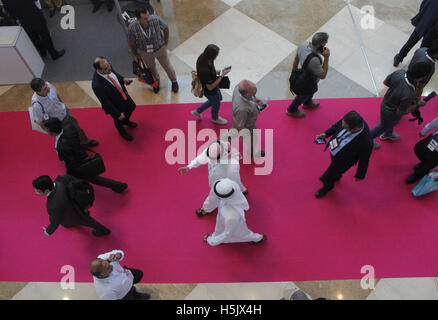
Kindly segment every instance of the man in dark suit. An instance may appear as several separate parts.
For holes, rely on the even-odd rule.
[[[59,225],[69,228],[78,225],[83,225],[93,228],[92,235],[99,236],[108,235],[110,231],[90,216],[89,210],[82,209],[75,201],[70,198],[68,188],[66,184],[66,179],[69,179],[68,175],[58,176],[54,183],[50,177],[46,175],[42,175],[31,182],[37,194],[41,196],[47,196],[47,209],[50,219],[50,224],[47,228],[43,228],[45,234],[49,236],[55,232]]]
[[[56,149],[59,159],[65,163],[66,169],[68,174],[73,176],[104,187],[112,189],[114,192],[121,193],[129,186],[125,183],[121,182],[99,176],[98,174],[91,176],[84,176],[82,172],[80,172],[79,167],[85,162],[86,162],[89,156],[85,150],[80,144],[79,136],[76,128],[71,124],[67,124],[63,126],[61,121],[57,118],[51,118],[43,122],[44,126],[49,130],[49,134],[55,138],[56,138]]]
[[[93,64],[95,71],[92,82],[92,88],[95,94],[101,103],[102,107],[106,114],[110,114],[114,118],[114,123],[120,135],[125,139],[129,141],[133,141],[133,137],[125,130],[124,125],[133,128],[138,127],[135,122],[129,121],[132,113],[136,107],[136,105],[127,92],[125,85],[129,85],[132,81],[124,78],[112,69],[108,61],[102,57],[97,57]]]
[[[35,4],[35,0],[2,0],[4,7],[14,18],[19,20],[22,26],[40,53],[43,58],[48,51],[52,59],[55,60],[59,58],[65,54],[65,50],[58,51],[55,49],[47,27],[47,23],[40,9]]]
[[[330,190],[334,188],[334,182],[338,181],[344,173],[358,162],[358,168],[355,177],[356,182],[364,179],[368,168],[369,160],[373,148],[373,144],[368,126],[361,116],[355,111],[350,111],[337,123],[323,133],[316,136],[316,139],[324,139],[331,137],[325,149],[330,148],[331,156],[331,164],[324,174],[320,178],[324,186],[315,193],[315,197],[320,198],[326,195]]]

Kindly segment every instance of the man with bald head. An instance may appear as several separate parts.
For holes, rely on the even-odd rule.
[[[230,134],[232,138],[236,137],[239,132],[244,129],[249,129],[249,137],[244,136],[244,140],[246,140],[248,154],[254,157],[264,157],[266,152],[257,149],[257,141],[256,124],[263,102],[256,97],[257,89],[256,85],[252,82],[247,80],[242,80],[234,89],[232,99],[233,127],[230,131]]]
[[[94,278],[94,283],[97,294],[101,299],[108,300],[146,300],[150,298],[149,294],[137,292],[134,284],[140,282],[144,273],[139,270],[129,268],[125,266],[121,267],[119,263],[124,257],[123,251],[119,250],[113,250],[113,251],[100,255],[90,263],[90,271]]]
[[[131,141],[133,140],[133,136],[127,132],[124,126],[132,128],[138,127],[135,122],[130,121],[130,117],[136,106],[135,102],[132,100],[127,91],[125,85],[129,85],[133,81],[123,77],[113,70],[106,58],[102,57],[97,57],[93,64],[95,71],[92,82],[92,89],[99,100],[106,114],[110,114],[119,133],[125,140]]]

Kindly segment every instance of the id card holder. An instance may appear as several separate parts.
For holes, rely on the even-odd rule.
[[[146,52],[148,53],[152,53],[154,52],[154,48],[153,44],[147,44],[146,47]]]
[[[334,139],[329,142],[329,146],[331,151],[335,150],[339,145],[338,140],[336,137],[335,139]]]
[[[435,139],[431,139],[431,140],[428,145],[427,148],[432,151],[435,151],[438,145],[438,143]]]

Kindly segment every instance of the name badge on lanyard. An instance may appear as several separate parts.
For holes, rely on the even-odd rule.
[[[435,139],[431,139],[431,140],[428,145],[427,148],[432,151],[435,151],[438,145],[438,143]]]
[[[150,43],[146,45],[146,52],[149,53],[153,53],[154,51],[154,47],[152,43]]]
[[[338,138],[335,138],[329,142],[329,147],[331,151],[335,150],[339,145]]]

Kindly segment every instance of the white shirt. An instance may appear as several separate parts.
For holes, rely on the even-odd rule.
[[[46,119],[44,119],[44,114],[46,114],[48,118],[53,118],[55,117],[62,121],[66,117],[67,113],[65,104],[60,101],[58,97],[56,88],[53,85],[46,81],[47,85],[50,87],[50,91],[46,97],[42,97],[35,92],[32,97],[32,106],[34,117],[37,122],[41,122]]]
[[[123,251],[119,250],[114,250],[104,254],[99,255],[98,258],[102,259],[107,260],[111,254],[121,254],[121,259],[117,261],[110,262],[113,268],[112,272],[111,272],[107,278],[101,279],[94,276],[94,283],[97,295],[102,299],[107,300],[119,300],[126,296],[132,287],[134,278],[130,270],[125,269],[121,267],[119,263],[124,257]]]
[[[102,74],[98,72],[97,73],[104,78],[114,86],[114,85],[110,79],[107,77],[111,77],[114,81],[115,80],[118,85],[119,85],[121,89],[123,87],[121,86],[119,81],[118,80],[116,75],[112,72],[108,75],[106,74]]]

